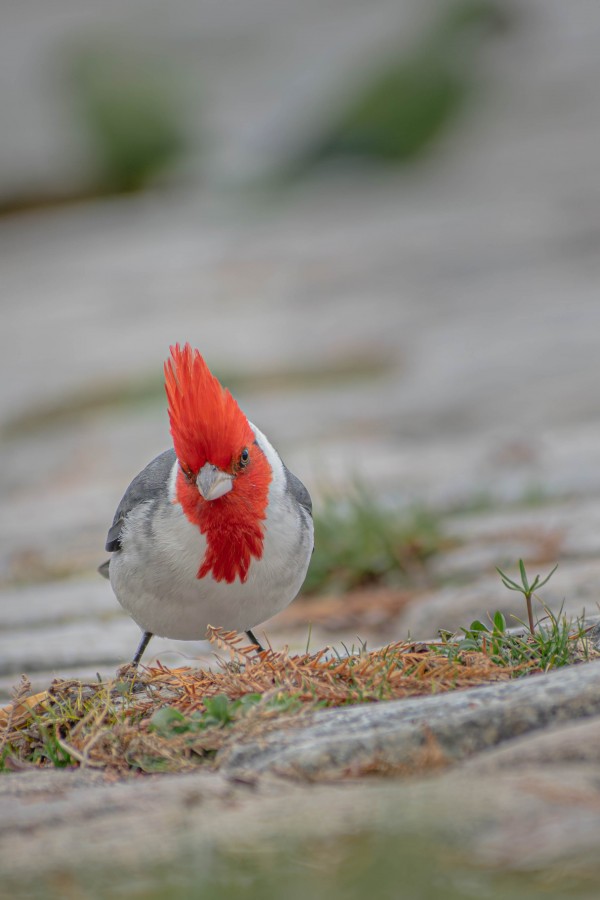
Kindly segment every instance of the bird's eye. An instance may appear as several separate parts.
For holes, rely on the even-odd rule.
[[[240,465],[243,467],[247,465],[249,461],[249,452],[248,448],[244,448],[241,454],[240,459]]]

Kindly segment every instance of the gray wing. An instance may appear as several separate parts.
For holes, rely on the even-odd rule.
[[[167,497],[169,475],[176,460],[176,455],[174,449],[169,449],[158,456],[147,465],[132,481],[120,502],[115,514],[112,525],[108,532],[105,548],[108,551],[113,552],[120,549],[121,545],[120,539],[124,521],[129,512],[140,503],[145,501]],[[100,566],[101,574],[105,573]]]
[[[304,508],[312,518],[312,501],[308,490],[298,477],[293,474],[284,464],[284,468],[287,486],[288,489],[300,506]]]

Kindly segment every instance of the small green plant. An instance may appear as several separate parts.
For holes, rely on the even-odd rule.
[[[521,579],[521,585],[512,580],[498,568],[496,568],[504,584],[507,589],[522,593],[526,601],[527,611],[530,631],[532,635],[535,633],[535,625],[533,617],[532,602],[531,602],[534,591],[548,583],[558,567],[557,564],[552,570],[543,580],[540,580],[540,575],[536,575],[535,579],[530,583],[528,578],[523,560],[519,558],[519,567]]]
[[[585,628],[582,621],[571,622],[561,611],[556,615],[546,607],[546,620],[536,631],[527,633],[507,627],[506,619],[501,611],[496,611],[488,625],[476,619],[467,627],[460,628],[463,636],[457,639],[447,632],[442,634],[441,654],[455,660],[468,651],[483,652],[497,665],[513,667],[517,675],[533,669],[544,671],[570,664],[586,655]]]
[[[59,737],[58,732],[58,725],[52,724],[48,726],[40,725],[39,732],[42,739],[41,745],[35,748],[32,754],[31,760],[33,764],[43,763],[47,759],[55,768],[65,768],[76,764],[76,761],[64,746]]]
[[[572,621],[567,619],[561,610],[557,616],[546,608],[546,620],[536,632],[532,642],[537,654],[539,667],[544,671],[572,663],[576,658],[579,646],[583,644],[583,658],[588,654],[587,645],[585,641],[586,630],[582,620]]]
[[[124,46],[113,40],[86,45],[73,54],[70,73],[70,84],[82,125],[87,132],[98,170],[98,188],[103,191],[121,193],[139,190],[147,186],[154,178],[170,168],[181,158],[185,147],[185,139],[179,106],[180,85],[163,59],[157,58],[138,47]]]
[[[466,652],[473,651],[486,653],[492,661],[499,665],[506,666],[518,665],[529,660],[531,656],[528,648],[524,646],[522,640],[513,635],[507,628],[506,618],[501,611],[496,611],[491,619],[489,626],[479,620],[473,620],[468,627],[461,627],[462,637],[457,638],[449,632],[442,633],[442,642],[441,652],[450,659],[456,659]]]
[[[371,496],[363,485],[357,484],[349,496],[342,499],[326,498],[314,515],[315,535],[315,550],[304,587],[304,593],[345,591],[366,586],[404,584],[422,580],[427,561],[449,542],[442,535],[439,516],[421,507],[402,511],[385,506]]]
[[[261,693],[249,693],[233,701],[224,694],[220,694],[204,699],[205,711],[192,713],[186,716],[174,707],[162,707],[153,715],[148,728],[163,737],[172,737],[185,734],[192,735],[214,727],[222,728],[232,724],[250,709],[264,700],[264,709],[269,710],[276,710],[283,713],[296,711],[302,704],[297,695],[281,691],[265,699]]]
[[[465,636],[459,641],[458,645],[461,650],[481,650],[484,639],[491,650],[492,656],[501,656],[506,642],[507,632],[505,615],[500,611],[496,611],[491,620],[492,627],[490,628],[479,620],[474,620],[468,628],[460,628]]]
[[[536,631],[533,615],[532,600],[535,591],[548,583],[558,567],[554,567],[544,579],[538,573],[532,581],[527,573],[523,560],[519,559],[520,583],[511,579],[501,569],[497,570],[506,588],[523,594],[526,602],[529,632],[528,638],[507,627],[506,619],[502,611],[496,611],[488,625],[475,619],[468,628],[460,628],[464,636],[457,641],[450,633],[442,633],[442,652],[449,657],[455,657],[466,650],[485,651],[495,663],[502,665],[509,665],[520,671],[525,667],[535,667],[544,670],[572,663],[575,654],[573,649],[585,633],[581,622],[574,626],[560,611],[557,616],[545,606],[547,623]],[[524,624],[517,619],[520,625]]]
[[[150,722],[149,729],[164,737],[170,737],[175,735],[200,732],[210,727],[223,727],[231,723],[244,711],[261,700],[261,694],[248,694],[236,700],[231,700],[224,694],[219,694],[205,699],[205,712],[195,712],[187,717],[174,707],[163,707],[154,714]]]

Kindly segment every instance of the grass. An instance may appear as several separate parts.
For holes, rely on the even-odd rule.
[[[219,659],[219,669],[167,668],[158,664],[132,677],[90,684],[73,681],[55,681],[49,689],[33,696],[25,678],[11,705],[0,711],[0,770],[11,771],[25,768],[82,766],[112,770],[118,773],[180,771],[203,765],[218,766],[233,743],[260,737],[271,728],[295,727],[319,708],[378,702],[461,689],[522,676],[588,660],[599,654],[588,640],[583,621],[572,622],[544,606],[545,618],[535,626],[532,609],[534,591],[548,583],[557,567],[546,576],[530,577],[519,559],[520,583],[498,570],[506,589],[523,593],[530,624],[518,630],[508,628],[505,616],[499,610],[485,623],[477,619],[457,634],[443,633],[437,642],[399,641],[369,652],[363,642],[342,654],[325,649],[295,655],[270,649],[257,654],[240,634],[209,628],[209,636],[216,649],[228,653],[229,661]],[[354,515],[326,520],[332,536],[337,521],[342,532],[340,544],[346,573],[356,561],[373,577],[391,569],[406,572],[406,533],[396,520],[380,519],[381,511],[361,503],[353,507]],[[365,541],[364,555],[353,560],[346,527],[354,529]],[[431,534],[429,524],[417,542],[413,523],[411,546],[418,546],[423,559],[433,545],[424,539]],[[376,548],[386,550],[385,566],[375,569],[373,559],[380,559],[368,540],[377,532]]]
[[[54,401],[47,401],[41,406],[32,408],[16,415],[6,421],[1,430],[1,435],[5,440],[38,435],[43,430],[65,426],[91,418],[108,410],[132,407],[142,408],[146,404],[157,404],[164,400],[164,386],[161,378],[153,376],[138,378],[109,380],[77,388],[71,393]]]
[[[458,637],[447,632],[442,634],[443,645],[442,652],[450,658],[458,653],[470,650],[486,652],[497,665],[507,665],[517,670],[530,665],[537,671],[545,671],[577,662],[579,657],[589,658],[591,651],[586,641],[586,629],[582,620],[570,622],[560,610],[557,616],[543,602],[544,620],[535,627],[532,602],[536,590],[547,584],[557,570],[557,564],[544,579],[538,574],[532,579],[528,576],[523,559],[518,560],[520,584],[497,568],[503,584],[508,590],[521,593],[525,599],[528,622],[528,627],[519,619],[515,619],[522,628],[508,629],[505,616],[498,610],[490,619],[489,625],[475,619],[468,628],[461,628],[462,636]]]
[[[460,122],[464,112],[482,88],[480,61],[491,35],[508,26],[509,18],[496,2],[489,0],[451,0],[435,7],[436,12],[409,45],[392,49],[389,35],[388,48],[379,54],[377,64],[367,70],[356,64],[351,78],[346,74],[313,127],[290,155],[286,175],[301,176],[326,161],[349,159],[377,165],[407,165],[423,158],[451,128]]]
[[[112,39],[87,43],[67,53],[67,76],[65,86],[69,89],[80,128],[88,139],[91,161],[95,168],[93,186],[106,193],[125,193],[143,189],[157,177],[173,168],[184,157],[187,141],[181,107],[183,87],[177,72],[166,60],[135,47],[129,41],[125,47]]]
[[[450,541],[443,534],[440,516],[422,507],[414,507],[404,512],[382,506],[380,502],[369,495],[366,487],[356,484],[352,494],[341,500],[329,497],[314,511],[315,549],[303,590],[307,594],[325,591],[344,592],[357,588],[376,585],[392,586],[423,583],[428,560],[442,549],[448,548]]]
[[[503,614],[498,610],[487,625],[479,620],[474,620],[468,628],[461,628],[462,637],[449,639],[448,633],[443,635],[442,652],[452,658],[455,654],[467,651],[480,651],[486,653],[494,663],[510,667],[517,671],[531,667],[534,671],[545,672],[551,669],[569,665],[582,659],[587,660],[593,654],[585,639],[586,629],[582,621],[571,622],[562,614],[555,615],[551,610],[546,609],[546,621],[533,632],[522,632],[517,629],[509,629]]]
[[[429,643],[399,641],[369,652],[364,644],[341,655],[323,650],[295,655],[268,650],[258,654],[237,634],[212,628],[209,635],[216,649],[227,652],[229,660],[220,659],[218,669],[166,668],[159,664],[141,671],[135,684],[127,679],[85,685],[78,681],[56,682],[46,691],[33,696],[25,679],[12,704],[0,712],[0,769],[7,771],[44,767],[82,766],[111,770],[118,773],[180,771],[207,765],[217,769],[229,746],[241,741],[258,738],[272,728],[297,727],[320,708],[376,702],[461,689],[522,676],[589,659],[598,653],[587,645],[585,626],[548,611],[546,621],[532,632],[510,630],[502,613],[493,615],[488,626],[477,619],[457,635],[442,634],[442,640]]]
[[[282,825],[277,834],[269,831],[269,839],[260,841],[265,829],[240,841],[194,841],[196,832],[192,819],[190,826],[192,840],[175,841],[167,859],[146,854],[143,865],[124,864],[118,856],[110,866],[101,852],[93,863],[87,853],[83,866],[74,847],[70,866],[58,875],[38,874],[39,867],[32,865],[30,875],[17,879],[3,872],[4,896],[42,900],[71,900],[113,897],[152,900],[280,900],[283,894],[287,900],[362,900],[370,895],[379,898],[407,897],[413,900],[461,900],[477,896],[490,900],[558,900],[595,897],[597,873],[565,866],[562,859],[551,861],[543,871],[514,871],[504,863],[480,865],[469,854],[459,852],[456,840],[448,840],[443,827],[417,828],[391,820],[384,823],[358,820],[355,814],[344,829],[333,813],[328,835],[321,829],[305,830]],[[293,805],[282,808],[281,819],[298,815]]]
[[[127,681],[85,685],[77,682],[59,682],[40,695],[19,698],[0,716],[0,746],[3,769],[9,770],[33,767],[79,765],[127,771],[180,771],[205,763],[218,764],[218,754],[232,742],[263,734],[270,728],[290,725],[319,708],[378,701],[469,687],[483,682],[512,677],[509,668],[495,664],[484,652],[459,652],[451,658],[428,646],[399,642],[369,653],[365,649],[346,657],[322,651],[295,655],[270,650],[257,655],[236,634],[213,630],[212,641],[232,657],[216,671],[186,668],[171,670],[157,664],[139,677],[143,691],[135,692]]]

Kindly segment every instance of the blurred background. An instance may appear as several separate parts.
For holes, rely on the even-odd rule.
[[[0,692],[7,696],[21,671],[44,687],[53,674],[110,674],[135,648],[139,633],[95,571],[117,503],[130,479],[169,443],[161,370],[170,342],[192,342],[315,496],[318,546],[304,596],[265,629],[274,646],[301,647],[326,643],[426,638],[489,607],[512,610],[493,570],[524,556],[534,564],[562,563],[550,601],[596,604],[600,526],[600,337],[600,181],[600,6],[580,0],[427,0],[237,0],[233,2],[32,0],[3,6],[0,36],[0,304],[0,440]],[[206,656],[207,646],[156,640],[150,649],[170,666]]]

